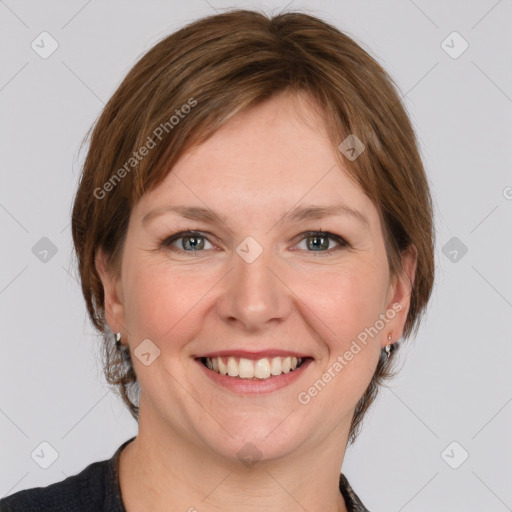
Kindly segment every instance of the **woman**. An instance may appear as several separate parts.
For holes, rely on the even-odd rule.
[[[105,108],[94,129],[74,205],[72,229],[83,291],[91,320],[105,340],[105,374],[139,423],[138,435],[122,444],[111,459],[91,464],[79,474],[47,487],[25,490],[0,501],[1,511],[48,510],[170,511],[291,510],[360,511],[367,510],[340,470],[347,445],[355,441],[364,416],[390,372],[397,340],[409,337],[418,327],[433,286],[433,229],[430,193],[413,129],[390,77],[358,44],[329,24],[306,14],[288,13],[269,18],[257,12],[238,10],[198,20],[159,42],[130,71]]]

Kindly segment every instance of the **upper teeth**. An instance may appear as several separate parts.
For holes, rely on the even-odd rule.
[[[205,358],[206,367],[220,374],[247,379],[253,378],[266,379],[271,377],[271,375],[275,376],[295,370],[302,361],[302,358],[298,358],[293,356],[283,357],[264,358],[257,360],[252,360],[244,358],[236,358],[231,356],[227,358],[227,364],[222,357]]]

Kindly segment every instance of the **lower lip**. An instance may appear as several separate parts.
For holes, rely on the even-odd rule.
[[[200,366],[201,370],[214,382],[236,393],[243,394],[261,394],[273,392],[290,385],[301,377],[301,376],[312,361],[313,360],[309,358],[302,363],[300,367],[295,370],[265,379],[241,379],[221,374],[209,369],[197,358],[196,363]]]

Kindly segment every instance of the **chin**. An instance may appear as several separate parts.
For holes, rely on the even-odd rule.
[[[259,461],[272,461],[288,456],[305,444],[309,436],[304,432],[291,431],[298,426],[290,425],[286,426],[282,423],[283,417],[277,421],[273,418],[268,417],[249,422],[246,414],[242,421],[237,421],[233,417],[233,423],[226,417],[224,417],[223,427],[230,424],[238,426],[234,428],[226,428],[227,432],[220,427],[214,430],[208,430],[207,437],[203,440],[210,446],[212,451],[218,454],[222,458],[242,463],[250,467]]]

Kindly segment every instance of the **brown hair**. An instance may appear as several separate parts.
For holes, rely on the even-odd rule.
[[[335,148],[351,133],[365,144],[365,150],[353,162],[337,150],[340,162],[376,205],[382,222],[390,270],[393,276],[401,272],[401,253],[411,245],[417,248],[417,265],[403,337],[416,331],[431,293],[434,270],[434,237],[431,198],[414,131],[392,80],[381,66],[356,42],[333,26],[313,16],[296,12],[281,13],[273,17],[249,10],[233,10],[195,21],[160,41],[145,54],[129,72],[105,107],[94,127],[72,211],[72,232],[82,287],[90,318],[104,339],[104,370],[107,381],[121,396],[134,418],[138,420],[138,383],[129,354],[123,359],[115,347],[113,336],[105,320],[103,287],[95,266],[95,252],[101,247],[109,257],[109,269],[118,276],[130,212],[140,197],[160,183],[180,156],[193,144],[200,144],[236,114],[282,91],[307,92],[321,106],[331,141]],[[376,397],[378,389],[391,374],[391,362],[383,352],[371,382],[357,405],[350,431],[349,444],[357,437],[363,416]]]

